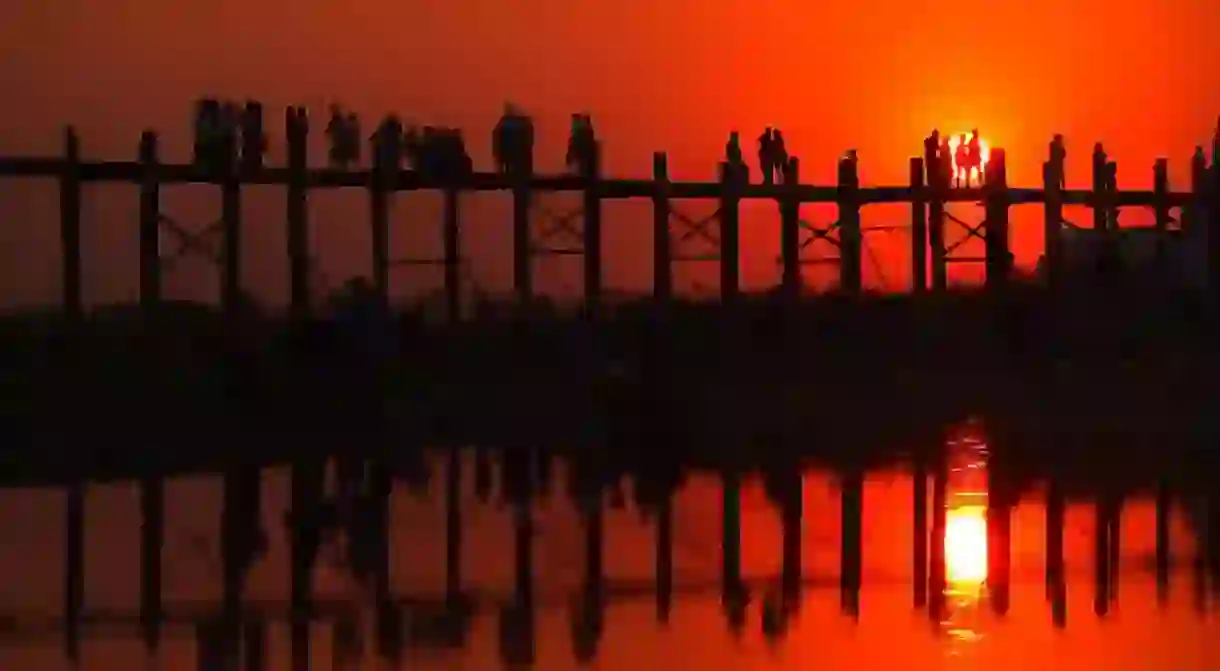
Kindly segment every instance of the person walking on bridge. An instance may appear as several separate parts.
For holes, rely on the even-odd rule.
[[[503,115],[493,131],[493,152],[498,170],[503,174],[530,174],[532,170],[532,159],[534,140],[533,122],[528,116],[522,113],[511,103],[505,103]]]
[[[924,167],[926,183],[930,186],[934,186],[940,176],[939,165],[941,158],[939,154],[940,135],[938,129],[933,129],[930,135],[925,138],[924,143]]]
[[[1050,145],[1050,149],[1049,153],[1051,166],[1058,181],[1058,185],[1060,189],[1066,188],[1065,183],[1065,175],[1066,151],[1064,137],[1062,134],[1055,134]]]
[[[735,130],[730,132],[729,138],[725,146],[725,161],[732,175],[745,183],[749,182],[748,166],[746,165],[740,143],[740,136],[738,131]]]
[[[771,150],[772,152],[772,164],[777,180],[782,183],[787,172],[789,157],[781,130],[776,129],[773,133]]]
[[[981,141],[979,131],[976,127],[971,132],[967,147],[968,159],[967,186],[969,186],[969,182],[971,171],[975,176],[975,182],[976,186],[981,186],[985,179],[984,170],[984,163],[982,154]]]
[[[594,155],[597,150],[597,142],[590,115],[581,113],[572,114],[571,130],[566,159],[567,164],[577,175],[583,175],[589,172],[592,167]]]
[[[773,184],[776,170],[774,147],[774,130],[770,127],[766,127],[763,133],[758,139],[758,150],[759,166],[762,173],[763,184]]]

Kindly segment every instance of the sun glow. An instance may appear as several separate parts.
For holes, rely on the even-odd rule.
[[[947,577],[951,583],[962,585],[976,584],[984,581],[987,574],[987,528],[985,518],[985,508],[981,506],[961,506],[949,510],[947,514],[944,546]]]
[[[981,184],[990,156],[990,149],[988,141],[980,136],[978,141],[979,149],[979,159],[977,167],[965,164],[969,161],[960,161],[958,155],[958,148],[964,143],[969,144],[973,135],[972,133],[958,133],[949,136],[948,142],[951,160],[953,161],[953,177],[965,183],[976,184]]]

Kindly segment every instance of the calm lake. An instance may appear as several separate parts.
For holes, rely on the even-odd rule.
[[[1067,624],[1057,628],[1044,588],[1045,504],[1037,491],[1023,496],[1012,511],[1012,606],[1003,617],[992,611],[986,595],[985,463],[960,457],[949,479],[946,555],[950,589],[948,614],[938,623],[912,604],[912,475],[902,468],[871,472],[865,478],[863,512],[863,571],[859,619],[842,614],[839,595],[840,501],[836,474],[811,470],[804,477],[803,569],[808,582],[798,613],[782,639],[764,637],[759,593],[780,574],[781,522],[757,480],[748,480],[742,494],[743,567],[754,592],[740,636],[732,634],[721,603],[721,487],[715,475],[693,475],[674,500],[674,555],[676,594],[668,624],[658,623],[654,592],[654,524],[631,505],[606,507],[605,568],[610,594],[594,668],[648,671],[682,668],[761,669],[1105,669],[1220,669],[1220,651],[1208,644],[1220,631],[1191,569],[1196,534],[1181,506],[1175,506],[1169,529],[1173,558],[1169,600],[1160,605],[1154,571],[1155,507],[1151,497],[1124,500],[1117,597],[1106,617],[1095,616],[1093,567],[1095,514],[1090,502],[1069,502],[1066,515]],[[193,626],[169,623],[158,659],[147,659],[136,623],[140,564],[138,491],[134,485],[90,486],[86,500],[86,611],[128,621],[85,626],[80,666],[86,669],[153,668],[194,671],[197,652]],[[0,626],[0,669],[68,669],[57,626],[62,600],[64,495],[52,490],[0,491],[0,550],[6,577],[0,585]],[[512,595],[514,576],[511,508],[477,500],[465,459],[463,580],[476,597],[476,612],[466,646],[457,650],[423,646],[408,647],[400,666],[423,669],[501,669],[498,600]],[[581,667],[573,652],[572,604],[582,585],[584,537],[580,518],[561,484],[535,506],[534,569],[537,608],[535,668],[559,671]],[[221,491],[217,478],[173,480],[167,492],[164,592],[169,611],[200,610],[220,597],[219,526]],[[433,477],[427,492],[397,488],[392,497],[392,585],[398,595],[441,599],[445,583],[444,478]],[[288,551],[281,521],[289,492],[286,472],[268,472],[261,514],[271,535],[270,550],[251,575],[247,599],[287,605]],[[366,603],[367,599],[326,548],[314,578],[318,597]],[[331,625],[314,625],[312,669],[386,669],[390,665],[371,652],[355,663],[337,663]],[[270,669],[289,668],[287,626],[281,621],[269,630],[268,655]]]

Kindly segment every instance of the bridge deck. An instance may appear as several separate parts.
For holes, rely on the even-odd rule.
[[[134,161],[82,162],[74,165],[62,159],[42,157],[0,157],[0,177],[61,177],[71,166],[79,179],[86,182],[118,182],[137,183],[150,179],[162,184],[223,183],[222,177],[190,164],[159,164],[149,167]],[[662,193],[673,199],[719,199],[724,187],[720,182],[673,181],[660,183],[649,179],[601,178],[594,187],[600,196],[607,199],[650,198]],[[508,191],[522,184],[501,173],[476,172],[462,180],[431,180],[411,170],[400,170],[387,180],[387,188],[397,191],[432,189],[455,189],[461,191]],[[803,184],[793,186],[751,184],[743,186],[739,196],[746,199],[777,199],[795,192],[800,201],[832,203],[839,201],[842,191],[838,186]],[[304,173],[307,188],[372,187],[375,175],[370,169],[351,170],[313,167]],[[859,204],[909,203],[921,196],[912,186],[863,186],[855,193]],[[582,191],[589,187],[589,180],[575,175],[534,175],[523,185],[532,191]],[[238,176],[240,183],[255,185],[288,185],[293,174],[287,167],[267,167],[261,170],[241,172]],[[1152,206],[1158,202],[1158,194],[1150,190],[1123,190],[1112,195],[1112,204],[1118,206]],[[1045,203],[1046,195],[1042,188],[1007,188],[1006,197],[1011,204]],[[985,198],[985,188],[954,188],[942,195],[943,202],[975,202]],[[1091,205],[1096,198],[1089,189],[1067,189],[1060,192],[1063,205]],[[1170,206],[1179,207],[1196,200],[1196,195],[1186,192],[1172,192],[1164,196]],[[930,191],[924,190],[923,199],[930,198]]]

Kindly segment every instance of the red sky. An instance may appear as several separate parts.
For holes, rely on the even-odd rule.
[[[142,127],[162,130],[167,160],[186,158],[191,101],[202,94],[263,100],[269,108],[274,160],[280,160],[282,105],[311,106],[317,129],[326,104],[335,99],[361,112],[366,124],[391,109],[414,121],[464,127],[477,162],[488,165],[488,134],[504,100],[513,100],[535,114],[540,128],[539,166],[558,168],[571,111],[590,111],[605,142],[606,172],[624,176],[646,175],[652,150],[668,150],[675,177],[711,177],[727,131],[738,127],[750,139],[767,123],[783,128],[808,180],[831,181],[835,159],[846,147],[860,150],[863,181],[876,184],[904,181],[907,161],[932,126],[954,131],[978,125],[993,145],[1009,149],[1011,181],[1032,186],[1052,132],[1069,137],[1069,181],[1084,185],[1090,144],[1102,138],[1118,164],[1123,186],[1148,186],[1155,157],[1169,156],[1174,184],[1185,184],[1185,162],[1194,145],[1207,142],[1220,112],[1220,74],[1207,66],[1220,60],[1220,47],[1212,39],[1220,20],[1207,0],[1148,3],[1097,0],[949,3],[942,0],[869,0],[848,4],[772,0],[767,3],[674,1],[665,3],[466,0],[460,3],[372,0],[353,3],[215,0],[202,3],[60,1],[6,3],[0,10],[0,77],[7,103],[0,115],[0,154],[55,152],[62,123],[76,123],[90,158],[131,158]],[[8,304],[55,297],[54,189],[0,186],[1,292]],[[134,293],[134,205],[122,188],[86,202],[88,297],[109,299]],[[314,197],[315,242],[331,275],[355,273],[367,263],[366,207],[358,197]],[[642,205],[607,208],[607,281],[615,287],[645,288],[650,282],[645,211]],[[269,193],[252,195],[249,276],[258,293],[277,301],[283,294],[282,197]],[[507,211],[492,198],[468,207],[466,239],[480,284],[508,287]],[[776,236],[772,206],[745,210],[744,280],[753,286],[774,280]],[[865,266],[873,282],[903,283],[907,275],[906,237],[871,235],[885,272]],[[417,229],[399,234],[399,246],[435,246],[436,204],[417,202],[400,208],[401,230],[413,218]],[[167,213],[202,224],[218,207],[196,193],[166,197]],[[1031,261],[1040,238],[1034,213],[1013,236],[1020,259]],[[213,290],[204,271],[186,269],[169,286],[183,293]],[[559,292],[577,275],[539,267],[542,289]],[[395,278],[404,290],[440,282],[425,270]],[[875,223],[902,223],[903,211],[870,213]]]

